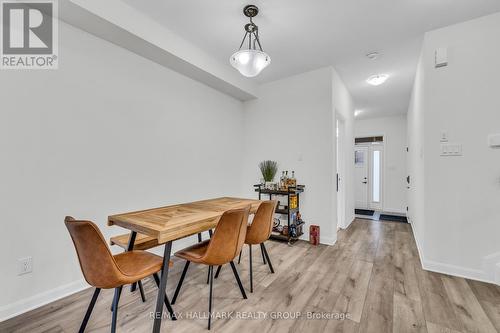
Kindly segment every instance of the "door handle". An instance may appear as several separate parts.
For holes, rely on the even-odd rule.
[[[365,181],[361,183],[367,184],[367,181]]]

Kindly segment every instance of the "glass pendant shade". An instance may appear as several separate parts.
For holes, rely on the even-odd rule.
[[[262,70],[270,64],[271,60],[269,56],[264,52],[259,50],[251,49],[246,49],[235,52],[230,58],[231,65],[239,71],[243,76],[248,77],[254,77],[258,75]]]

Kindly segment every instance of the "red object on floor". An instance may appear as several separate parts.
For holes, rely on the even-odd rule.
[[[314,245],[318,245],[320,242],[320,227],[317,225],[311,225],[310,227],[309,236],[310,240],[310,244]]]

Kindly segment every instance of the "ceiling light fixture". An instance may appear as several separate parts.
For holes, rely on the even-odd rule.
[[[375,60],[381,55],[378,52],[374,51],[375,52],[371,52],[367,54],[366,53],[366,57],[367,57],[371,60]]]
[[[383,84],[389,77],[389,75],[385,74],[379,74],[377,75],[373,75],[369,77],[366,81],[370,84],[374,86],[377,86]]]
[[[253,5],[248,5],[242,10],[245,16],[249,17],[250,22],[244,26],[245,34],[241,43],[238,51],[233,54],[230,58],[231,65],[239,71],[243,76],[250,77],[255,77],[266,67],[270,64],[271,60],[268,54],[265,53],[262,48],[259,37],[258,26],[253,23],[252,18],[256,16],[259,11],[257,6]],[[248,36],[248,49],[242,49],[243,46]]]

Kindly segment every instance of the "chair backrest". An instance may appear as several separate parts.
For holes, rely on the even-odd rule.
[[[70,234],[77,253],[81,269],[86,281],[92,286],[100,288],[111,288],[115,285],[122,273],[117,266],[115,261],[101,233],[98,228],[93,222],[76,220],[69,216],[65,218],[65,224]]]
[[[222,215],[216,227],[205,254],[203,260],[206,264],[213,265],[220,265],[225,264],[233,260],[238,255],[241,250],[245,240],[249,211],[250,207],[242,209],[238,209],[227,211]]]
[[[245,243],[250,244],[259,244],[267,240],[270,236],[272,229],[274,213],[277,205],[277,201],[273,200],[269,200],[261,203],[257,211],[251,224],[248,228]]]

